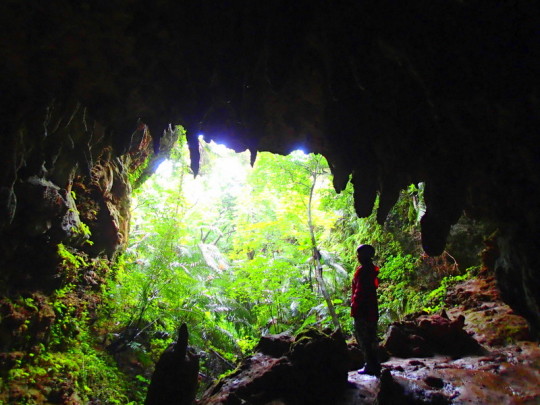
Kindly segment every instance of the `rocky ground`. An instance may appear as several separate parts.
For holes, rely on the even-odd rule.
[[[540,351],[538,344],[530,342],[520,342],[510,346],[492,349],[485,356],[470,356],[455,360],[450,357],[438,356],[427,358],[414,358],[408,359],[392,358],[383,364],[384,370],[381,380],[370,376],[359,375],[356,371],[349,372],[349,380],[351,386],[337,403],[351,405],[374,404],[379,396],[379,404],[500,404],[540,404]]]
[[[341,334],[309,330],[295,337],[284,334],[263,337],[257,349],[258,353],[244,361],[241,367],[210,389],[198,403],[203,404],[320,405],[409,404],[540,404],[540,348],[538,343],[530,340],[526,322],[501,301],[493,278],[485,276],[456,285],[447,296],[447,309],[438,314],[415,314],[391,325],[381,346],[382,372],[380,378],[357,374],[357,368],[363,363],[355,344],[346,344]]]
[[[369,376],[360,375],[355,371],[349,371],[349,389],[335,402],[341,405],[384,404],[540,404],[540,348],[538,343],[528,341],[528,331],[526,322],[501,301],[493,279],[488,277],[470,280],[456,286],[448,296],[447,301],[452,307],[446,312],[451,321],[455,321],[462,315],[465,321],[464,329],[481,344],[483,353],[461,357],[438,355],[430,357],[391,358],[383,364],[383,372],[380,379]]]

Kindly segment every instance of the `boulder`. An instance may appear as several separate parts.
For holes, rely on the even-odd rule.
[[[264,354],[269,356],[278,358],[284,356],[289,351],[294,339],[290,334],[286,333],[280,333],[282,334],[262,336],[259,342],[255,348],[256,351]]]
[[[308,403],[315,403],[322,398],[331,397],[335,392],[339,392],[345,388],[348,379],[349,359],[346,342],[340,332],[329,335],[311,328],[298,334],[292,347],[289,356],[293,364],[298,384],[297,390],[303,391]]]
[[[421,315],[412,321],[406,321],[393,323],[386,334],[383,346],[391,355],[404,358],[413,357],[429,357],[434,355],[435,353],[447,355],[457,358],[467,355],[483,353],[484,349],[472,336],[463,329],[464,325],[464,317],[460,316],[453,320],[449,319],[444,311],[437,315]]]
[[[264,404],[274,401],[281,401],[285,403],[326,403],[347,387],[349,361],[346,342],[340,333],[329,334],[310,328],[298,334],[293,340],[289,351],[282,358],[262,353],[258,353],[244,360],[235,372],[219,381],[203,395],[200,402],[206,404],[235,404],[239,403]],[[264,336],[257,347],[277,355],[278,349],[283,350],[290,339],[286,335]]]
[[[242,363],[233,373],[219,381],[204,394],[200,402],[207,405],[218,404],[238,404],[242,403],[259,404],[265,404],[275,399],[291,396],[294,385],[294,374],[292,365],[288,358],[284,357],[276,358],[260,353],[258,353],[245,359]]]
[[[416,334],[415,333],[415,327],[409,323],[401,322],[403,323],[395,323],[390,326],[387,332],[383,346],[391,355],[404,358],[415,357],[428,357],[433,356],[434,352],[430,344],[422,337]]]

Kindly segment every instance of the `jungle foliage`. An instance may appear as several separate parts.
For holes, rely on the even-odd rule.
[[[357,265],[355,251],[359,243],[374,244],[377,254],[375,261],[380,267],[379,305],[380,309],[379,333],[381,337],[389,323],[415,311],[435,312],[443,306],[446,290],[457,281],[470,277],[479,251],[485,230],[465,217],[453,228],[446,253],[434,259],[423,255],[420,243],[419,221],[425,210],[423,184],[415,184],[404,190],[382,226],[376,222],[377,205],[368,218],[358,218],[354,211],[352,184],[336,195],[328,165],[324,157],[296,151],[285,157],[260,152],[252,168],[248,152],[237,154],[221,145],[200,141],[201,167],[196,179],[191,171],[185,138],[181,136],[169,159],[133,193],[130,238],[126,251],[115,257],[89,255],[86,251],[62,244],[56,245],[58,289],[51,295],[33,294],[0,300],[1,317],[12,324],[12,334],[20,344],[5,338],[0,342],[12,352],[1,361],[8,365],[0,376],[0,401],[23,403],[75,403],[142,404],[154,365],[163,351],[176,339],[175,332],[181,323],[187,323],[191,343],[201,359],[201,390],[221,375],[230,371],[241,357],[250,354],[262,334],[288,332],[293,334],[305,327],[340,329],[351,338],[352,332],[349,303],[351,279]],[[83,227],[85,246],[92,246],[92,234]]]
[[[260,152],[252,169],[248,152],[237,154],[221,145],[201,142],[201,169],[197,179],[191,174],[186,142],[181,140],[167,163],[135,193],[129,247],[121,258],[116,275],[108,287],[109,325],[113,336],[112,351],[132,350],[155,361],[159,352],[175,339],[174,332],[182,322],[187,323],[190,333],[190,344],[197,348],[201,357],[203,375],[210,380],[231,368],[237,359],[249,353],[262,334],[288,331],[293,333],[305,326],[341,328],[347,335],[352,335],[349,304],[350,282],[356,266],[355,249],[359,243],[372,243],[377,249],[376,263],[381,267],[379,296],[381,317],[380,328],[381,335],[389,323],[409,313],[422,310],[432,312],[442,308],[442,295],[452,280],[465,278],[466,271],[449,252],[436,259],[423,256],[420,244],[419,221],[424,211],[423,184],[413,185],[403,192],[384,225],[376,223],[376,208],[368,218],[358,218],[354,211],[351,183],[341,194],[335,194],[326,160],[321,156],[296,151],[285,157]]]

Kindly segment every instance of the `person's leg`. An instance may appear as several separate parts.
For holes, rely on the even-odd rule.
[[[355,316],[354,321],[354,325],[355,337],[359,348],[363,355],[364,366],[367,361],[366,354],[366,349],[365,342],[367,341],[365,335],[365,328],[364,326],[365,322],[361,321],[363,320]]]
[[[364,355],[365,367],[359,372],[363,373],[377,375],[380,371],[380,366],[377,353],[378,351],[378,344],[376,336],[376,324],[372,323],[360,318],[355,318],[354,321],[356,338],[359,346]]]
[[[376,334],[377,324],[370,322],[365,322],[365,334],[366,336],[365,341],[366,365],[365,370],[370,374],[378,375],[380,372],[380,365],[378,357],[378,343]]]

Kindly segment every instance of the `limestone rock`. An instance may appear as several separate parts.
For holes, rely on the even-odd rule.
[[[31,177],[18,188],[19,201],[18,212],[19,218],[25,218],[25,220],[21,225],[24,229],[26,235],[33,237],[43,234],[48,233],[57,241],[73,236],[77,231],[80,226],[80,219],[73,198],[66,191],[50,181],[43,178]]]
[[[464,317],[460,316],[454,320],[450,320],[444,311],[441,315],[421,315],[412,321],[406,321],[393,323],[390,327],[386,335],[383,347],[392,355],[400,357],[428,357],[432,356],[436,353],[449,355],[456,358],[471,354],[481,354],[483,350],[476,340],[463,329],[464,325]]]

